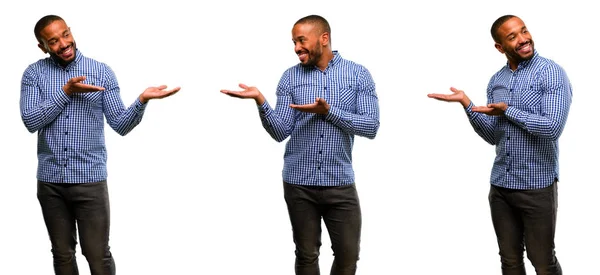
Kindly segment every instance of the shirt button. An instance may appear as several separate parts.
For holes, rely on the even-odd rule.
[[[508,140],[510,140],[510,137],[505,138]]]
[[[320,167],[316,168],[319,170],[322,168]]]
[[[325,135],[320,135],[321,138],[325,137],[323,136]]]
[[[67,164],[64,164],[64,167],[67,167]]]
[[[322,154],[322,151],[320,149],[319,154]]]
[[[64,151],[67,151],[69,149],[65,148],[64,147]]]
[[[325,85],[324,90],[327,90],[327,87]]]
[[[506,172],[509,172],[511,170],[508,168],[507,167]]]
[[[65,135],[69,134],[67,133],[69,132],[65,132]]]
[[[506,156],[510,156],[510,153],[506,153]]]

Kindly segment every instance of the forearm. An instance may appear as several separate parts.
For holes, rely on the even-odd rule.
[[[123,136],[127,134],[133,130],[141,121],[145,112],[146,104],[144,104],[137,98],[135,102],[130,106],[126,110],[123,106],[119,108],[115,107],[111,107],[109,112],[105,113],[107,118],[108,123],[114,131]],[[116,103],[112,105],[119,105]]]
[[[472,102],[470,102],[465,109],[468,118],[471,125],[476,133],[483,139],[488,143],[495,146],[494,130],[495,126],[494,118],[484,114],[471,111],[473,106],[474,106]]]
[[[272,138],[278,142],[285,140],[291,133],[293,129],[290,123],[286,123],[284,119],[282,119],[280,114],[271,108],[267,101],[263,99],[263,104],[257,105],[261,122],[263,127]]]
[[[365,137],[371,139],[375,138],[378,131],[380,125],[378,112],[373,112],[359,115],[344,111],[338,108],[331,106],[329,112],[326,116],[326,120],[339,127],[348,133],[356,135]]]
[[[62,90],[57,91],[49,98],[42,101],[39,97],[39,92],[25,86],[22,90],[20,102],[21,116],[24,123],[29,132],[33,133],[53,122],[60,114],[71,100]]]
[[[568,110],[561,112],[559,116],[554,117],[550,116],[546,116],[529,113],[518,109],[514,107],[509,107],[505,113],[505,116],[516,125],[525,130],[533,135],[552,140],[557,140],[560,136],[564,128],[566,121]]]

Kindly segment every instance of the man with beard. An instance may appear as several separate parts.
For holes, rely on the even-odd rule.
[[[535,50],[531,34],[521,19],[512,15],[506,15],[497,19],[490,29],[497,50],[507,57],[507,64],[491,77],[487,89],[487,106],[475,106],[462,90],[451,88],[452,94],[428,94],[430,98],[451,102],[459,102],[464,107],[469,120],[477,134],[489,143],[496,146],[496,156],[492,170],[489,200],[492,220],[497,237],[503,275],[520,275],[525,274],[523,255],[525,250],[537,274],[552,275],[562,274],[560,265],[555,255],[554,241],[557,211],[557,183],[559,179],[558,158],[558,140],[565,126],[572,99],[572,91],[570,82],[563,68],[551,60],[540,56]]]
[[[51,57],[42,59],[28,66],[22,77],[20,105],[22,119],[29,132],[38,132],[38,147],[37,194],[51,243],[55,274],[68,275],[78,274],[75,252],[78,228],[82,251],[88,262],[92,274],[115,274],[115,265],[109,246],[110,211],[107,185],[106,154],[104,135],[104,115],[111,127],[121,135],[126,135],[141,122],[148,100],[167,97],[179,91],[179,87],[169,90],[164,86],[148,87],[128,109],[123,104],[117,79],[109,66],[84,56],[78,49],[70,29],[60,16],[49,15],[40,19],[35,26],[34,31],[40,49]]]
[[[299,20],[293,25],[292,38],[300,63],[284,72],[277,88],[277,104],[273,109],[260,91],[255,87],[240,84],[242,91],[221,90],[226,94],[234,97],[255,99],[263,126],[273,139],[280,142],[290,137],[285,149],[283,175],[284,195],[292,225],[296,256],[295,267],[296,274],[307,275],[319,274],[318,256],[321,243],[321,219],[323,219],[329,233],[335,258],[331,270],[332,275],[355,274],[359,253],[361,226],[361,210],[355,185],[351,154],[355,135],[374,139],[379,127],[379,107],[373,79],[366,68],[351,61],[343,59],[339,53],[331,49],[329,24],[322,16],[310,15]]]

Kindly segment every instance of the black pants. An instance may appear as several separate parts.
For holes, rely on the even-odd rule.
[[[55,275],[75,275],[79,274],[75,256],[75,249],[77,242],[77,230],[79,234],[79,238],[81,245],[82,253],[86,258],[92,275],[115,275],[115,265],[108,245],[110,222],[109,199],[106,181],[81,184],[62,184],[42,182],[38,181],[37,195],[51,242]]]
[[[318,260],[321,243],[321,217],[323,220],[329,233],[334,254],[334,259],[330,275],[352,275],[356,273],[356,264],[359,258],[359,251],[361,227],[361,211],[355,184],[333,187],[318,187],[304,186],[284,183],[284,195],[292,225],[294,242],[296,246],[295,253],[296,257],[295,264],[295,271],[297,275],[320,275]]]
[[[489,200],[492,219],[497,237],[500,252],[502,271],[503,275],[526,275],[523,257],[525,250],[538,275],[562,275],[561,267],[555,255],[555,246],[554,242],[557,212],[557,181],[552,184],[546,188],[529,190],[517,190],[498,187],[492,185],[489,194]]]

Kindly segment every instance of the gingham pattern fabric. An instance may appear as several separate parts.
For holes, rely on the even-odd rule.
[[[286,145],[284,157],[283,180],[291,184],[318,186],[339,186],[354,183],[355,178],[352,163],[352,149],[355,135],[374,139],[379,127],[379,110],[375,84],[369,72],[365,67],[342,58],[338,52],[334,50],[334,57],[323,72],[316,67],[307,68],[299,64],[290,68],[283,73],[277,88],[277,104],[273,110],[267,101],[258,108],[263,126],[272,138],[280,142],[290,137]],[[324,98],[331,107],[327,115],[322,115],[298,111],[289,107],[290,104],[307,104],[314,103],[317,97]]]
[[[508,106],[504,116],[490,116],[471,111],[472,103],[466,108],[466,112],[474,129],[485,141],[496,146],[496,154],[490,179],[492,185],[513,189],[537,189],[549,186],[559,177],[559,153],[558,140],[565,126],[572,99],[572,87],[564,69],[551,60],[539,56],[536,50],[532,59],[520,63],[515,71],[511,70],[507,64],[491,78],[487,90],[487,99],[488,103],[506,102]]]
[[[112,128],[121,135],[127,134],[141,121],[146,105],[141,103],[138,98],[129,108],[125,108],[121,98],[118,83],[113,71],[107,65],[85,57],[77,50],[75,60],[64,68],[49,57],[38,61],[28,66],[22,77],[20,104],[22,120],[29,131],[38,133],[38,144],[37,148],[38,160],[37,179],[44,182],[63,183],[83,183],[103,181],[107,179],[106,162],[107,158],[104,133],[104,116]],[[88,93],[74,94],[69,98],[61,88],[69,79],[83,75],[87,77],[84,83],[104,87],[105,91]]]

